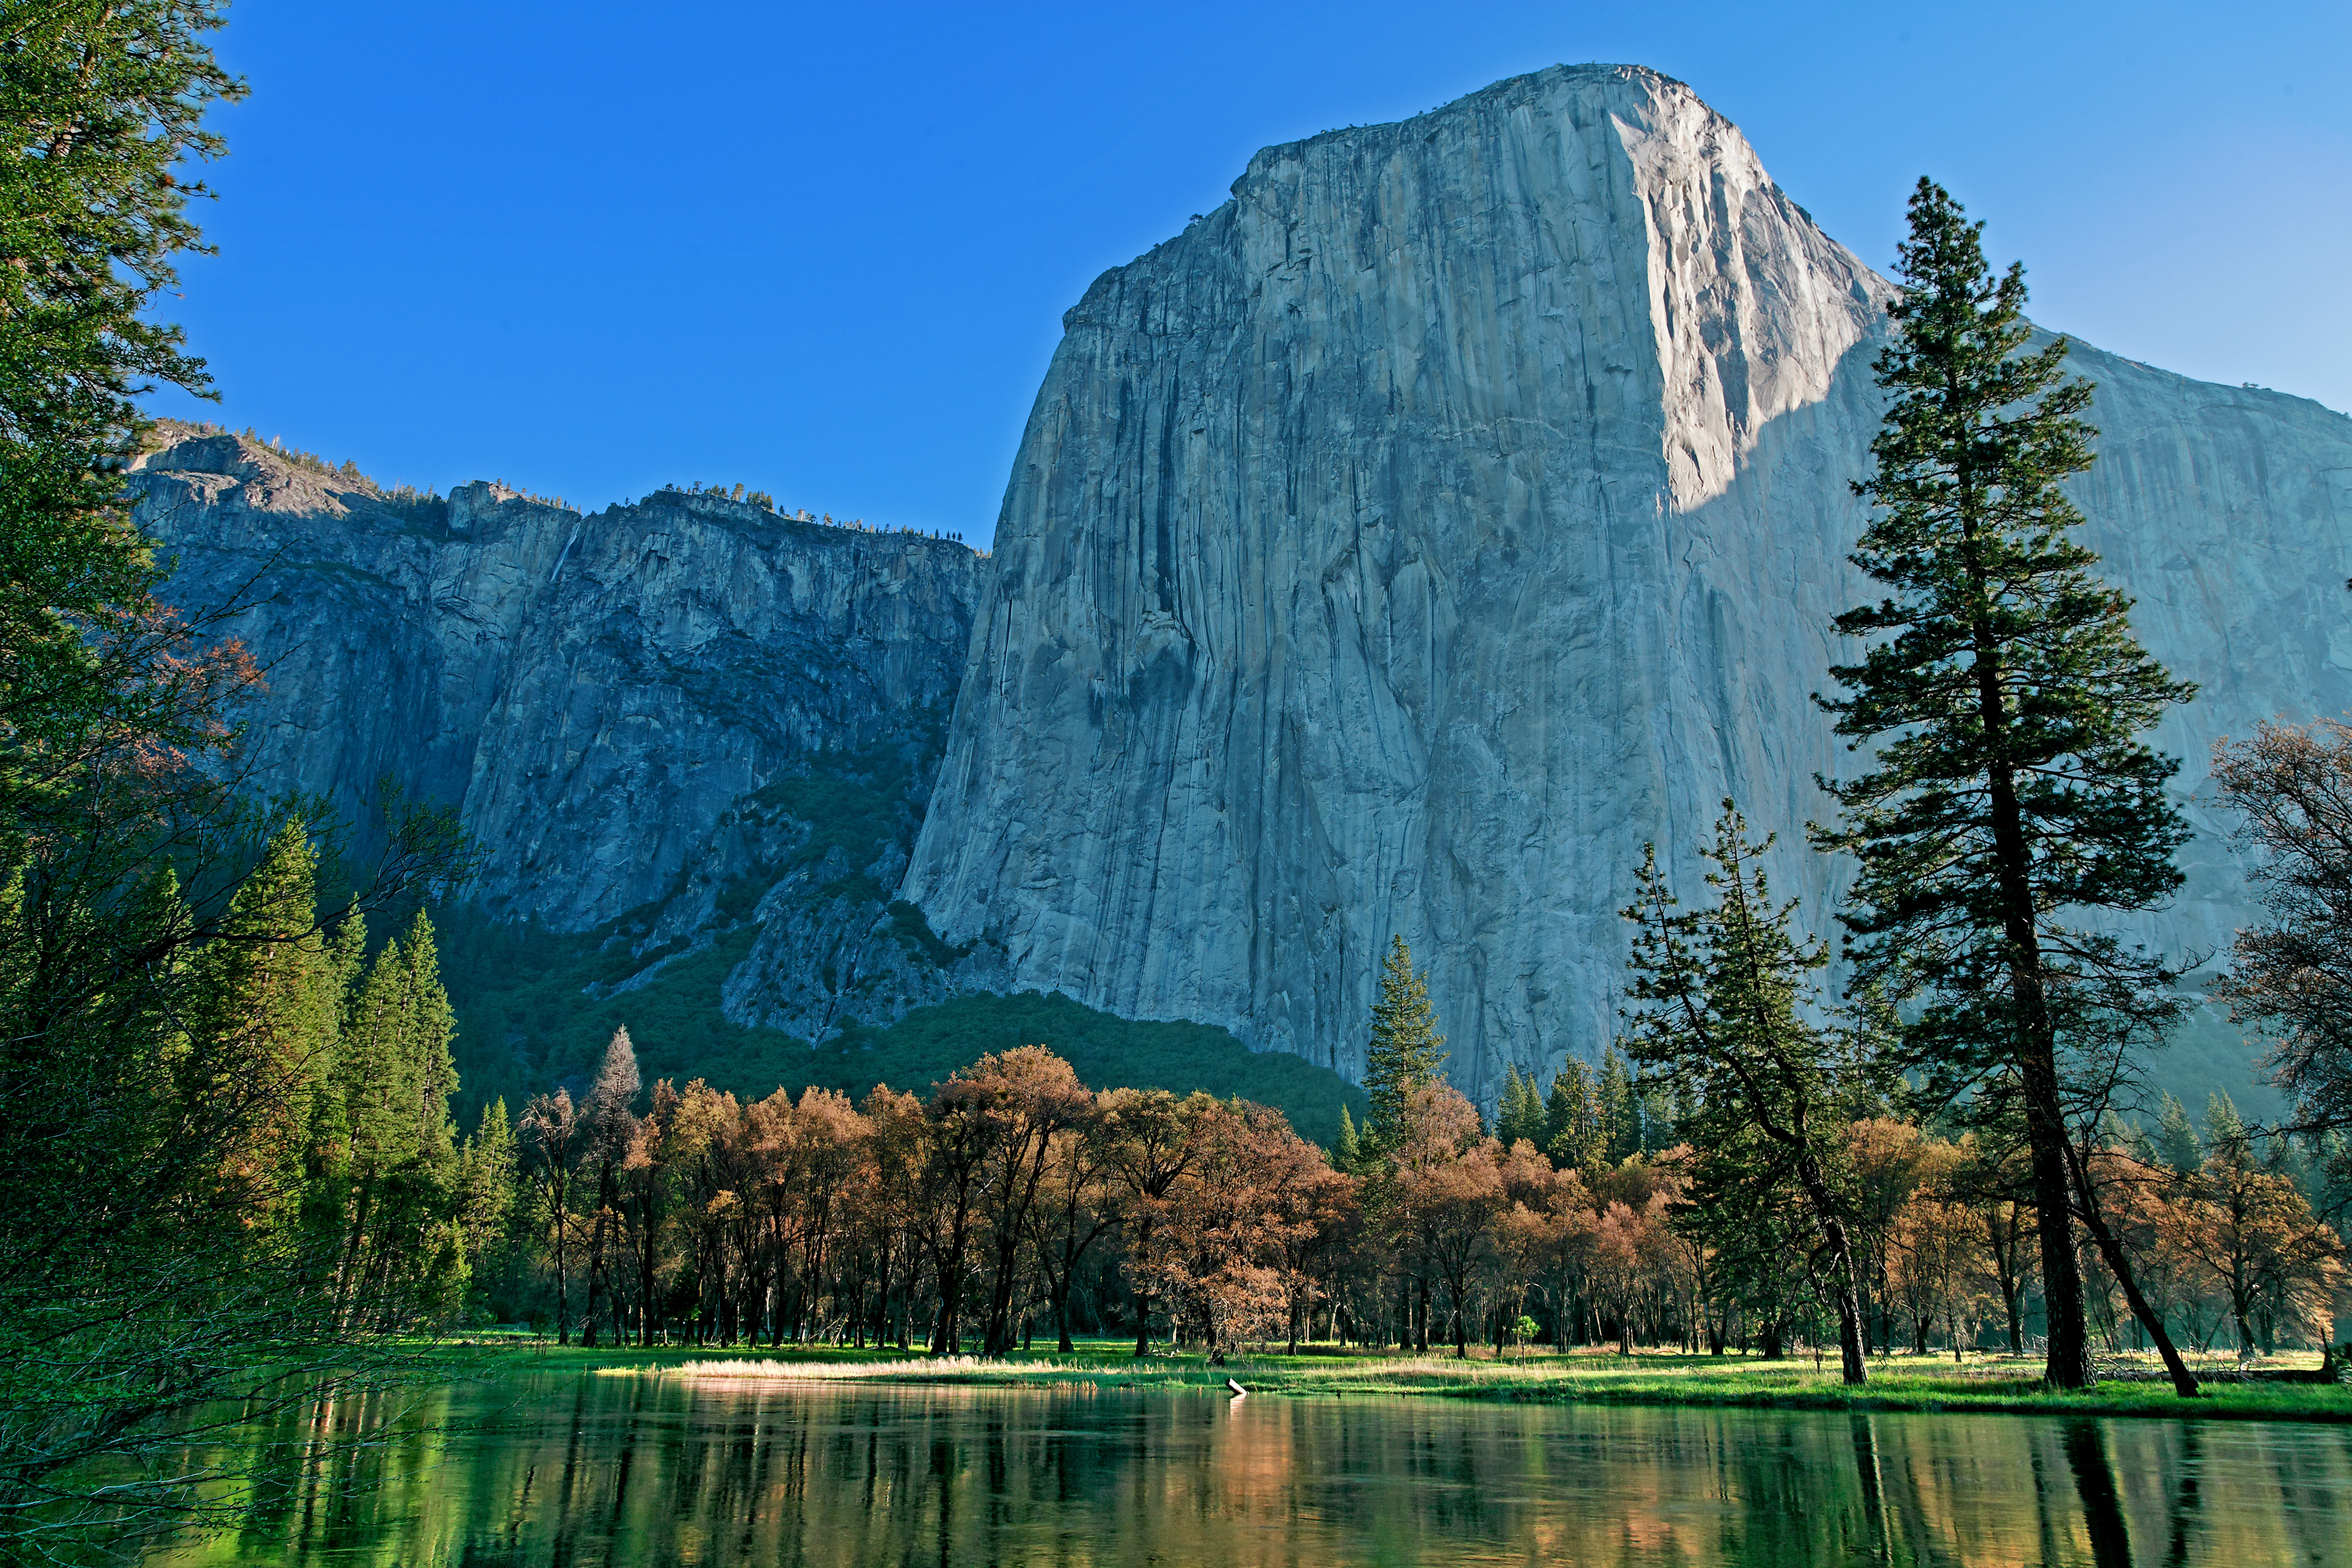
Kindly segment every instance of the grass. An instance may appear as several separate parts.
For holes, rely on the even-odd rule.
[[[767,1381],[1140,1389],[1221,1389],[1229,1376],[1255,1394],[1286,1396],[1432,1396],[1538,1404],[1668,1405],[1830,1411],[1862,1410],[2352,1422],[2352,1386],[2269,1382],[2210,1383],[2200,1400],[2181,1401],[2161,1382],[2106,1380],[2089,1391],[2062,1394],[2040,1389],[2035,1362],[1991,1356],[1958,1366],[1933,1355],[1873,1358],[1871,1384],[1850,1391],[1839,1381],[1833,1355],[1818,1370],[1810,1357],[1775,1362],[1643,1352],[1628,1358],[1603,1352],[1533,1350],[1497,1360],[1489,1348],[1466,1360],[1320,1349],[1308,1354],[1243,1353],[1213,1367],[1200,1354],[1159,1353],[1139,1360],[1122,1341],[1087,1341],[1068,1355],[1039,1351],[992,1361],[828,1346],[794,1347],[784,1361],[772,1351],[560,1347],[514,1342],[443,1346],[434,1353],[454,1371],[478,1375],[521,1370],[652,1374],[717,1382]],[[2273,1370],[2317,1364],[2315,1353],[2264,1363]],[[2122,1358],[2123,1371],[2145,1373],[2137,1358]]]

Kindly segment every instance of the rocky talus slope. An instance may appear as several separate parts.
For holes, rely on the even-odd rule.
[[[729,1016],[816,1040],[846,1014],[885,1021],[950,990],[919,918],[886,907],[901,875],[962,668],[985,560],[961,544],[926,536],[822,526],[719,495],[669,490],[589,515],[480,481],[437,499],[388,496],[354,473],[331,471],[235,436],[176,428],[131,473],[139,523],[179,559],[171,594],[190,607],[249,601],[232,626],[268,667],[269,687],[250,730],[260,778],[355,805],[389,776],[412,797],[457,805],[488,856],[475,895],[491,913],[572,932],[601,928],[655,965],[751,922],[759,936],[723,986]]]
[[[1015,462],[944,765],[903,887],[978,986],[1055,988],[1112,1013],[1223,1023],[1246,1041],[1357,1072],[1379,951],[1399,931],[1426,958],[1457,1081],[1487,1097],[1508,1062],[1539,1069],[1608,1040],[1628,942],[1618,916],[1645,839],[1685,873],[1723,795],[1790,840],[1830,808],[1812,779],[1853,765],[1810,699],[1842,657],[1828,621],[1866,593],[1844,557],[1865,521],[1847,482],[1865,471],[1879,402],[1870,376],[1890,289],[1774,184],[1739,132],[1680,84],[1639,68],[1581,66],[1524,76],[1404,122],[1334,132],[1259,153],[1222,205],[1141,258],[1102,276],[1071,311]],[[2186,896],[2146,929],[2177,952],[2225,943],[2247,900],[2200,791],[2211,742],[2274,713],[2302,718],[2351,707],[2352,421],[2304,399],[2195,382],[2083,347],[2074,367],[2098,384],[2099,463],[2076,489],[2108,574],[2138,599],[2134,622],[2149,648],[2204,689],[2156,739],[2187,762],[2178,786],[2200,828]],[[1780,880],[1825,927],[1836,868],[1790,845]]]

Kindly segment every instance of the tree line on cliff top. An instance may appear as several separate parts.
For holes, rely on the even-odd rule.
[[[236,1476],[190,1477],[175,1462],[187,1437],[396,1375],[400,1334],[496,1315],[541,1316],[559,1337],[908,1343],[1001,1353],[1041,1327],[1168,1336],[1215,1351],[1274,1338],[1395,1345],[1648,1341],[1717,1350],[1836,1340],[1850,1381],[1896,1338],[1965,1352],[1981,1315],[2016,1349],[2038,1309],[2053,1386],[2089,1382],[2095,1339],[2153,1342],[2185,1394],[2197,1389],[2178,1343],[2323,1337],[2342,1289],[2341,1247],[2308,1199],[2342,1190],[2342,1130],[2352,1123],[2345,954],[2352,924],[2352,731],[2271,726],[2216,758],[2269,913],[2213,992],[2272,1040],[2300,1141],[2260,1138],[2217,1102],[2201,1139],[2176,1106],[2151,1132],[2132,1122],[2133,1066],[2182,1007],[2176,960],[2125,944],[2101,921],[2166,900],[2186,829],[2163,794],[2175,765],[2138,739],[2189,692],[2132,640],[2126,598],[2097,579],[2061,483],[2091,463],[2087,384],[2064,379],[2064,340],[2032,346],[2019,269],[1995,275],[1957,204],[1922,181],[1878,372],[1890,408],[1860,489],[1873,514],[1853,558],[1884,594],[1837,622],[1863,648],[1825,700],[1861,771],[1824,784],[1840,812],[1810,836],[1860,868],[1843,921],[1850,983],[1824,991],[1828,951],[1764,879],[1766,845],[1727,802],[1699,892],[1642,856],[1620,1056],[1535,1089],[1512,1072],[1494,1132],[1444,1079],[1432,1007],[1401,942],[1389,955],[1372,1028],[1370,1116],[1324,1152],[1264,1106],[1133,1089],[1091,1089],[1040,1047],[992,1053],[930,1089],[741,1100],[691,1080],[642,1085],[625,1035],[579,1102],[556,1089],[453,1128],[450,1021],[431,922],[395,914],[464,882],[470,851],[448,816],[385,800],[380,854],[360,866],[325,802],[259,801],[239,769],[238,715],[263,674],[220,626],[236,605],[188,618],[157,599],[166,571],[120,502],[150,383],[209,392],[203,363],[147,310],[199,236],[187,169],[223,151],[204,114],[244,89],[210,54],[211,0],[14,7],[0,63],[0,1534],[58,1559],[195,1518]]]

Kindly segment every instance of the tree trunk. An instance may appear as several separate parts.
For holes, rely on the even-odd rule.
[[[1824,1238],[1831,1252],[1832,1268],[1831,1288],[1839,1320],[1843,1384],[1851,1386],[1866,1385],[1868,1379],[1863,1329],[1849,1238],[1818,1161],[1809,1151],[1799,1159],[1799,1176],[1822,1225]]]
[[[2013,1046],[2032,1156],[2049,1341],[2044,1377],[2050,1386],[2071,1389],[2088,1386],[2092,1380],[2083,1291],[2069,1218],[2068,1144],[2056,1069],[2054,1033],[2043,989],[2031,871],[2032,852],[2025,837],[2012,773],[2003,748],[2008,717],[2001,688],[2001,657],[1995,633],[1980,614],[1972,632],[1980,722],[1988,748],[1987,780],[1997,879],[2017,1015]],[[1986,593],[1985,574],[1975,560],[1975,521],[1964,515],[1963,525],[1970,548],[1969,574],[1979,595]],[[1964,493],[1972,482],[1964,471],[1959,479]]]
[[[558,1300],[557,1320],[559,1345],[568,1346],[570,1342],[570,1328],[568,1308],[568,1276],[564,1215],[559,1207],[556,1219],[554,1255]]]
[[[2133,1314],[2156,1343],[2177,1394],[2185,1399],[2200,1396],[2199,1383],[2176,1348],[2159,1314],[2144,1297],[2119,1240],[2106,1223],[2084,1181],[2083,1218],[2109,1268],[2122,1287]]]

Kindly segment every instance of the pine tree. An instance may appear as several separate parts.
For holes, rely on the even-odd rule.
[[[1606,1048],[1596,1096],[1603,1150],[1602,1157],[1609,1165],[1616,1166],[1642,1150],[1643,1142],[1639,1101],[1630,1067],[1613,1047]]]
[[[1591,1074],[1581,1063],[1571,1057],[1555,1076],[1546,1103],[1543,1150],[1557,1168],[1588,1170],[1599,1167],[1605,1152]]]
[[[222,23],[220,0],[119,0],[111,5],[10,5],[0,64],[0,113],[9,151],[0,168],[0,805],[11,821],[54,783],[55,758],[42,750],[92,723],[135,710],[152,722],[169,673],[132,709],[120,703],[124,668],[107,653],[167,574],[121,506],[121,469],[146,421],[136,401],[152,381],[214,396],[203,361],[185,354],[182,331],[152,310],[156,295],[175,292],[177,255],[208,253],[188,204],[210,194],[187,165],[226,151],[222,138],[202,127],[209,105],[245,91],[214,59],[205,36]]]
[[[1347,1105],[1343,1101],[1339,1113],[1339,1125],[1333,1153],[1333,1167],[1342,1173],[1356,1173],[1362,1162],[1360,1142]]]
[[[1498,1106],[1496,1135],[1507,1148],[1523,1140],[1540,1147],[1544,1138],[1545,1111],[1531,1076],[1522,1078],[1515,1063],[1507,1067],[1507,1074]]]
[[[184,1016],[188,1026],[176,1065],[189,1128],[215,1124],[226,1140],[214,1152],[222,1178],[215,1200],[275,1227],[299,1219],[311,1152],[316,1100],[334,1058],[339,999],[328,955],[315,928],[315,856],[304,824],[293,820],[272,837],[255,868],[236,888],[215,939],[204,945],[194,963],[193,996]]]
[[[349,1141],[338,1295],[348,1320],[386,1323],[414,1310],[448,1303],[455,1287],[447,1276],[460,1257],[446,1247],[458,1171],[447,1106],[458,1085],[451,1054],[455,1018],[439,978],[435,931],[421,910],[404,937],[387,942],[351,993],[336,1077]]]
[[[436,1170],[446,1170],[454,1153],[454,1131],[447,1108],[459,1085],[451,1047],[457,1033],[455,1014],[439,976],[436,933],[426,912],[418,910],[402,944],[401,988],[407,1016],[404,1074],[414,1084],[416,1143],[420,1157]]]
[[[2176,1173],[2184,1176],[2194,1174],[2204,1164],[2204,1150],[2184,1106],[2167,1091],[2161,1099],[2159,1128],[2154,1142],[2158,1157]]]
[[[559,1345],[569,1345],[572,1322],[570,1311],[571,1244],[575,1227],[573,1211],[581,1153],[583,1122],[567,1089],[560,1088],[552,1094],[535,1095],[526,1105],[519,1127],[520,1140],[529,1157],[526,1164],[538,1218],[545,1225],[556,1288],[556,1324]]]
[[[641,1086],[640,1072],[628,1030],[620,1026],[612,1037],[584,1108],[583,1129],[587,1142],[584,1162],[594,1178],[596,1205],[590,1230],[588,1296],[583,1345],[597,1345],[599,1300],[611,1302],[616,1342],[620,1337],[618,1309],[609,1275],[609,1254],[617,1200],[617,1174],[640,1126],[633,1108]]]
[[[1910,238],[1897,250],[1902,295],[1888,307],[1897,332],[1874,366],[1892,402],[1873,447],[1874,473],[1854,487],[1877,510],[1852,559],[1889,593],[1837,618],[1842,635],[1874,638],[1860,663],[1832,670],[1848,695],[1822,701],[1856,748],[1875,745],[1869,772],[1826,786],[1843,807],[1841,826],[1818,840],[1860,859],[1849,928],[1859,978],[1922,999],[1904,1034],[1905,1056],[1947,1096],[2014,1074],[2029,1137],[2049,1325],[2048,1382],[2070,1389],[2090,1382],[2089,1344],[2069,1214],[2070,1148],[2059,1056],[2063,1025],[2131,1014],[2171,978],[2159,963],[2056,921],[2067,909],[2147,910],[2180,881],[2170,857],[2189,830],[2160,793],[2178,765],[2136,739],[2193,689],[2148,659],[2128,629],[2129,600],[2092,575],[2097,558],[2069,535],[2082,518],[2059,485],[2090,467],[2089,383],[2063,379],[2066,339],[2031,353],[2021,268],[1996,277],[1984,261],[1979,231],[1945,191],[1923,178],[1910,204]],[[2109,1253],[2128,1294],[2127,1262]]]
[[[1370,1106],[1364,1140],[1376,1151],[1386,1151],[1402,1133],[1404,1108],[1414,1089],[1438,1077],[1447,1058],[1442,1047],[1444,1038],[1435,1032],[1433,1013],[1423,976],[1414,970],[1409,947],[1399,934],[1383,962],[1380,998],[1374,1005],[1365,1079]]]
[[[504,1252],[517,1189],[517,1145],[502,1097],[483,1109],[475,1132],[467,1140],[460,1153],[457,1191],[456,1218],[466,1251],[468,1279],[482,1279],[493,1254]]]
[[[1848,1225],[1853,1203],[1841,1174],[1850,1111],[1838,1069],[1843,1055],[1828,1031],[1809,1020],[1820,1010],[1813,978],[1830,962],[1826,945],[1798,938],[1790,929],[1795,902],[1774,904],[1760,863],[1772,840],[1751,841],[1744,819],[1727,799],[1706,858],[1712,907],[1684,910],[1667,889],[1649,846],[1639,876],[1640,901],[1622,912],[1636,927],[1625,1044],[1644,1067],[1668,1071],[1689,1089],[1697,1159],[1692,1197],[1709,1215],[1792,1212],[1815,1278],[1837,1311],[1845,1384],[1868,1382],[1856,1279]],[[1612,1052],[1612,1099],[1631,1078]]]

